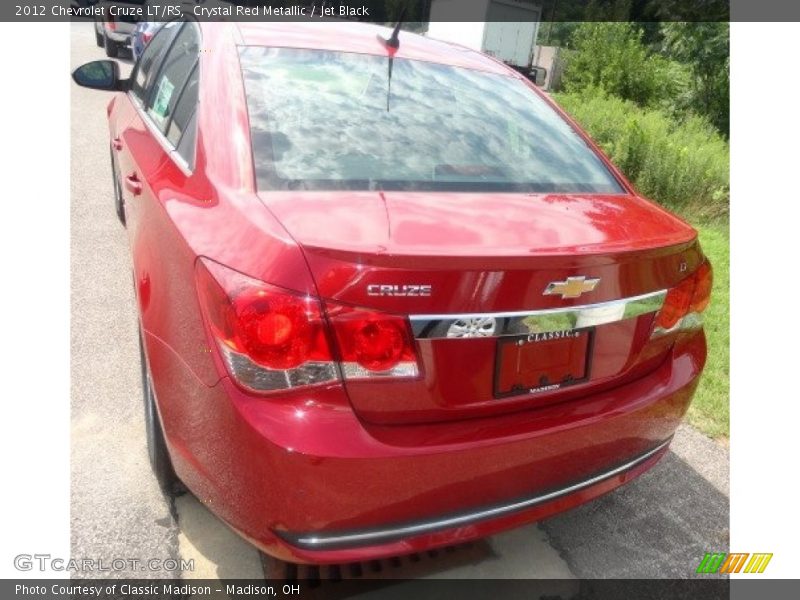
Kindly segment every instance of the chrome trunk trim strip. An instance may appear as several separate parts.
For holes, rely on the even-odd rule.
[[[417,339],[434,339],[476,337],[496,337],[565,331],[612,323],[659,311],[662,307],[668,290],[661,290],[652,293],[600,303],[560,308],[513,312],[410,315],[410,320],[414,334]],[[453,333],[468,331],[471,323],[483,322],[494,318],[496,325],[488,336],[476,331],[474,336]]]
[[[623,473],[644,462],[668,446],[672,439],[671,437],[645,453],[615,468],[569,486],[543,494],[502,505],[481,509],[467,513],[426,521],[373,530],[332,533],[302,533],[276,532],[289,543],[304,549],[319,550],[334,549],[381,544],[412,536],[430,533],[441,530],[470,524],[515,513],[581,490]]]

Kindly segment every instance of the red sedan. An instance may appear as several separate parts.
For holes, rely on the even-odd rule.
[[[139,318],[148,443],[152,467],[165,490],[179,480],[230,526],[265,552],[292,562],[340,563],[420,551],[482,537],[550,516],[607,493],[653,466],[664,453],[692,397],[707,356],[701,316],[709,301],[712,273],[691,226],[640,196],[578,126],[524,77],[486,55],[403,32],[357,23],[198,24],[192,21],[165,25],[148,45],[129,79],[121,79],[115,62],[102,60],[82,66],[72,75],[78,84],[116,92],[108,107],[115,205],[129,236]]]

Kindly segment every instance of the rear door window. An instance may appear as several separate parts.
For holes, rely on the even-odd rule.
[[[147,112],[158,128],[165,134],[168,130],[176,107],[183,91],[192,74],[198,58],[200,39],[198,28],[194,23],[187,23],[178,34],[168,51],[157,76],[147,104]],[[196,79],[192,87],[195,91],[196,99]]]
[[[190,169],[194,170],[196,132],[196,109],[192,114],[192,115],[181,138],[177,147],[177,152],[187,163]]]
[[[196,65],[186,83],[174,110],[166,135],[170,143],[175,146],[179,155],[185,160],[189,167],[193,169],[196,123],[196,110],[198,99],[198,76],[199,66]]]
[[[171,22],[161,28],[147,45],[134,68],[131,90],[133,94],[142,104],[146,104],[153,80],[158,72],[166,49],[180,25],[176,22]]]
[[[186,83],[172,114],[172,119],[166,134],[167,138],[174,146],[178,145],[182,135],[186,129],[194,112],[198,97],[198,82],[197,67],[195,67]]]

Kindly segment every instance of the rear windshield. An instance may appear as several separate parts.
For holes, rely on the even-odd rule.
[[[547,103],[514,77],[420,61],[395,58],[391,67],[388,57],[317,50],[258,47],[243,47],[240,53],[246,88],[256,172],[260,189],[463,191],[499,191],[565,193],[622,193],[620,185],[595,154],[575,132]]]

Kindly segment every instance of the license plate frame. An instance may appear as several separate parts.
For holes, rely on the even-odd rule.
[[[516,335],[499,337],[496,346],[493,388],[494,397],[500,399],[523,395],[546,393],[587,382],[590,378],[595,334],[595,326],[565,331]],[[501,385],[509,378],[508,369],[504,369],[505,361],[517,359],[516,374],[520,376],[520,360],[533,360],[533,355],[561,346],[562,351],[570,344],[583,353],[582,360],[571,356],[573,370],[578,363],[582,368],[582,372],[571,374],[572,378],[553,381],[539,382],[539,385],[529,385],[520,381],[515,386]],[[557,372],[559,367],[543,367]],[[527,353],[527,357],[520,356]]]

